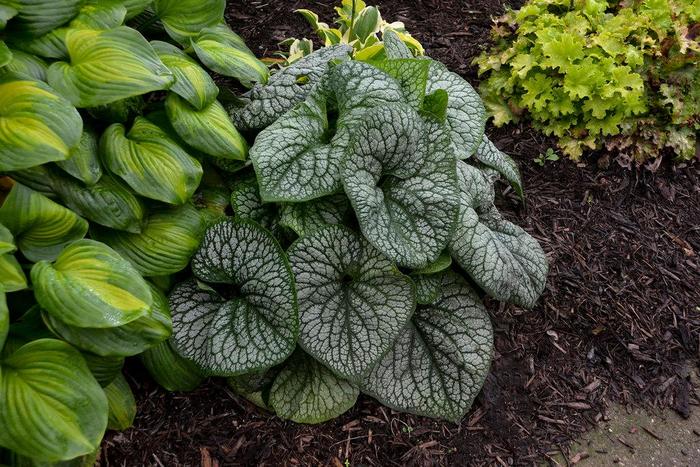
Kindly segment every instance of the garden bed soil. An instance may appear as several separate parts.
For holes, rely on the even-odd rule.
[[[228,465],[528,465],[546,460],[604,417],[607,401],[653,409],[670,407],[686,417],[699,402],[688,375],[700,356],[700,167],[663,167],[656,173],[627,171],[613,165],[604,171],[563,160],[540,167],[532,160],[553,144],[527,126],[486,130],[500,148],[515,157],[521,167],[526,188],[527,206],[519,204],[510,189],[502,186],[501,209],[540,241],[551,264],[546,290],[535,309],[528,311],[491,301],[487,302],[494,322],[496,352],[491,374],[471,411],[459,425],[395,412],[364,396],[353,409],[337,419],[314,427],[279,420],[233,394],[222,381],[211,380],[189,394],[169,394],[156,386],[136,361],[128,363],[128,376],[138,400],[138,415],[133,429],[107,435],[100,457],[101,465],[223,466]],[[403,21],[431,55],[476,84],[477,77],[471,61],[488,42],[491,16],[503,12],[501,1],[422,1],[376,1],[386,19]],[[330,21],[334,2],[294,1],[230,1],[226,18],[259,56],[272,56],[283,37],[311,35],[303,21],[291,13],[294,8],[311,8]]]

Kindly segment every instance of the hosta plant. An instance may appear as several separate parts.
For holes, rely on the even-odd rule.
[[[126,358],[146,352],[142,359],[157,380],[170,389],[193,389],[203,378],[193,364],[174,354],[170,340],[172,325],[166,292],[172,282],[170,276],[186,269],[208,225],[225,213],[230,192],[212,166],[245,164],[248,146],[218,100],[219,90],[208,70],[239,80],[244,87],[267,82],[268,70],[224,22],[225,0],[0,0],[0,285],[0,465],[48,465],[65,461],[75,465],[92,465],[106,429],[123,430],[132,425],[137,407],[122,370]]]
[[[616,152],[621,165],[644,164],[652,168],[657,166],[665,152],[680,160],[692,159],[698,155],[698,133],[700,129],[700,79],[698,31],[700,27],[700,4],[695,0],[628,0],[621,2],[578,0],[530,0],[519,10],[511,10],[497,20],[493,28],[494,47],[486,51],[476,60],[483,78],[480,90],[495,125],[499,126],[526,116],[531,118],[535,126],[556,137],[563,152],[573,159],[580,159],[584,151],[605,147]]]
[[[191,265],[193,276],[175,286],[169,296],[173,325],[172,349],[204,375],[227,377],[232,388],[258,405],[299,423],[317,423],[337,416],[351,408],[362,392],[397,410],[458,421],[471,406],[487,375],[493,349],[493,335],[488,313],[481,301],[483,293],[525,307],[532,307],[543,290],[548,267],[541,247],[524,230],[505,219],[494,206],[494,183],[500,174],[522,195],[521,180],[515,163],[484,136],[486,113],[479,96],[466,81],[435,60],[415,57],[397,34],[385,32],[385,56],[368,61],[352,60],[352,47],[341,44],[323,48],[274,73],[266,85],[258,85],[226,107],[237,127],[254,138],[249,155],[252,165],[220,173],[231,190],[232,216],[220,216],[207,230]]]

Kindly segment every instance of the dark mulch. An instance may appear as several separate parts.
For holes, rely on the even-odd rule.
[[[232,394],[221,381],[211,381],[191,394],[167,394],[156,386],[136,363],[130,363],[130,378],[140,404],[134,429],[106,437],[101,458],[103,465],[346,465],[524,465],[542,462],[604,416],[606,400],[653,408],[672,407],[684,415],[697,403],[687,374],[698,361],[700,345],[700,168],[664,168],[657,174],[628,172],[614,166],[605,172],[563,161],[542,168],[531,161],[551,144],[528,127],[508,128],[493,133],[496,144],[519,160],[527,187],[527,208],[517,204],[508,188],[503,190],[502,209],[539,239],[552,263],[547,288],[536,309],[529,311],[489,302],[496,333],[496,359],[482,394],[462,424],[447,423],[394,412],[363,396],[355,408],[338,419],[318,426],[302,426],[278,420]],[[475,72],[470,62],[488,40],[490,17],[503,11],[500,1],[423,1],[377,1],[387,18],[404,21],[432,55],[475,82]],[[259,55],[271,55],[283,37],[309,35],[303,22],[290,13],[295,8],[310,7],[329,19],[334,2],[284,1],[229,2],[229,20]]]

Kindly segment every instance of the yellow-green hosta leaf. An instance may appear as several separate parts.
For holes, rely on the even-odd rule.
[[[102,174],[102,169],[99,161],[98,146],[99,137],[96,131],[85,126],[78,145],[73,148],[68,159],[61,161],[57,161],[57,165],[66,172],[81,181],[88,185],[93,185],[98,182]]]
[[[9,4],[19,12],[12,22],[11,29],[12,34],[17,34],[22,36],[37,37],[44,35],[68,22],[78,14],[83,3],[83,0],[12,0]]]
[[[18,37],[11,37],[7,39],[13,49],[20,50],[30,54],[49,59],[63,59],[67,58],[67,52],[64,41],[66,28],[59,28],[39,37],[26,39]]]
[[[78,144],[82,130],[82,120],[76,109],[67,101],[44,83],[10,75],[0,77],[0,171],[19,170],[52,161],[63,160],[69,157],[71,148]]]
[[[107,398],[109,411],[108,414],[108,422],[107,426],[109,430],[123,431],[129,428],[133,425],[137,410],[135,398],[128,383],[121,373],[110,385],[103,389]]]
[[[117,2],[108,0],[95,2],[88,2],[82,6],[78,15],[69,23],[69,28],[74,29],[97,29],[99,30],[116,28],[124,23],[127,12],[126,7]]]
[[[58,462],[94,452],[99,446],[107,426],[108,408],[107,398],[78,351],[65,342],[52,339],[39,339],[25,345],[3,359],[0,370],[0,444],[24,456],[28,456],[37,461]]]
[[[188,38],[195,36],[203,29],[223,22],[226,0],[155,0],[154,7],[156,15],[161,20],[166,31],[171,38],[183,44],[187,43]]]
[[[7,305],[6,296],[4,288],[0,284],[0,350],[4,349],[4,345],[8,334],[9,326],[9,310]]]
[[[133,266],[110,247],[94,240],[85,239],[73,243],[62,251],[54,263],[43,261],[38,262],[32,267],[31,278],[34,286],[36,299],[43,309],[67,324],[79,327],[98,328],[110,328],[124,325],[149,314],[153,300],[150,288]]]
[[[2,224],[0,222],[0,254],[11,253],[15,252],[18,249],[15,245],[13,236],[10,230]]]
[[[13,54],[7,46],[4,41],[0,40],[0,68],[6,67],[10,63],[12,62],[13,58]]]
[[[137,117],[128,133],[122,124],[113,124],[105,130],[100,141],[100,151],[104,162],[111,172],[119,176],[139,195],[167,203],[178,205],[185,203],[192,195],[199,185],[203,171],[200,162],[188,154],[183,148],[170,138],[164,130],[143,117]]]
[[[6,292],[14,292],[27,288],[27,284],[26,277],[19,263],[13,254],[8,253],[0,255],[0,284]]]
[[[109,30],[71,29],[66,34],[65,41],[71,62],[56,62],[49,67],[48,80],[52,87],[63,95],[77,107],[91,107],[106,104],[130,97],[168,88],[173,83],[173,76],[161,61],[151,46],[139,32],[128,27],[124,26]]]
[[[180,271],[187,266],[191,257],[197,250],[206,226],[205,218],[188,202],[180,207],[155,209],[145,221],[141,233],[131,233],[100,228],[96,228],[91,231],[92,236],[112,247],[133,265],[143,276],[160,276],[172,274]]]
[[[269,71],[266,65],[256,58],[240,37],[224,24],[202,29],[198,36],[192,40],[192,46],[196,54],[202,63],[210,69],[220,74],[238,79],[245,87],[251,87],[256,83],[266,83],[269,77]]]
[[[171,44],[160,41],[152,41],[151,44],[165,65],[168,67],[175,77],[175,81],[170,90],[185,99],[196,109],[200,110],[213,103],[220,91],[208,73],[193,59],[187,55],[179,48]]]
[[[12,60],[3,67],[0,71],[0,75],[4,75],[6,73],[12,73],[16,76],[25,77],[32,80],[41,81],[46,81],[46,73],[49,66],[42,59],[34,55],[18,50],[12,50]],[[0,50],[2,47],[2,41],[0,41]]]
[[[164,341],[141,354],[140,359],[153,379],[161,386],[167,390],[172,392],[179,391],[191,391],[195,389],[200,385],[204,378],[199,371],[194,363],[179,356],[173,349],[169,341]]]
[[[170,122],[177,133],[188,145],[211,156],[237,160],[245,160],[248,150],[247,143],[234,126],[222,105],[216,100],[208,106],[201,110],[197,110],[176,94],[170,93],[165,102],[166,111]]]
[[[88,223],[72,211],[19,183],[15,183],[9,194],[0,208],[0,223],[4,224],[14,235],[18,247],[25,257],[32,261],[47,260],[53,260],[66,245],[76,240],[83,238],[88,229]]]

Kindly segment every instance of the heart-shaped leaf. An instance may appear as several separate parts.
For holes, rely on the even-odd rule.
[[[103,242],[111,247],[132,264],[135,269],[145,276],[162,276],[176,273],[185,268],[198,247],[206,226],[204,218],[191,204],[189,203],[173,208],[160,208],[152,211],[144,223],[140,233],[133,233],[99,228],[95,228],[91,231],[92,237]]]
[[[130,428],[133,424],[137,410],[135,398],[128,383],[121,373],[111,384],[104,388],[108,403],[108,429],[122,431]]]
[[[36,262],[30,271],[36,298],[41,307],[56,318],[67,324],[79,327],[96,328],[109,328],[124,325],[147,315],[151,309],[152,299],[151,292],[147,284],[133,267],[115,251],[103,244],[93,240],[84,239],[73,243],[64,249],[53,264],[46,261]]]
[[[89,224],[70,210],[52,201],[46,197],[16,182],[0,208],[0,222],[13,233],[17,245],[25,257],[32,261],[47,260],[53,260],[67,244],[84,237]]]
[[[523,187],[519,170],[514,160],[502,152],[485,136],[484,136],[480,145],[474,154],[474,158],[484,165],[497,171],[509,181],[520,198],[524,199]]]
[[[318,362],[301,351],[296,351],[275,380],[269,395],[270,403],[278,416],[299,423],[317,424],[332,419],[344,413],[354,405],[359,395],[359,389],[350,382],[340,379]]]
[[[140,357],[143,364],[153,379],[161,386],[168,391],[174,392],[187,391],[191,391],[197,388],[204,379],[195,365],[191,362],[180,357],[172,348],[169,341],[165,341],[145,351]]]
[[[65,99],[57,94],[44,83],[6,75],[0,78],[0,107],[2,111],[3,130],[0,134],[0,171],[19,170],[52,161],[63,160],[69,157],[71,148],[78,144],[82,130],[82,120],[76,109]]]
[[[361,380],[390,347],[410,318],[415,307],[415,291],[411,280],[399,272],[394,264],[362,238],[341,226],[332,226],[314,232],[296,241],[289,249],[289,257],[296,280],[300,325],[299,344],[311,355],[342,377],[351,380]]]
[[[77,107],[93,107],[106,104],[130,97],[168,88],[174,80],[173,76],[161,61],[151,46],[139,32],[128,27],[124,26],[108,30],[72,29],[66,32],[65,41],[71,62],[55,62],[48,69],[48,80],[50,85]]]
[[[350,205],[344,193],[321,198],[302,203],[291,203],[283,205],[280,214],[279,224],[283,226],[292,229],[298,236],[303,236],[321,228],[331,225],[342,224],[350,210]]]
[[[342,175],[345,191],[351,202],[363,233],[370,242],[392,260],[403,266],[414,268],[420,268],[435,260],[444,249],[453,231],[458,211],[458,189],[454,158],[447,135],[442,126],[435,122],[423,121],[416,111],[407,105],[394,104],[374,108],[355,129],[356,136],[344,159]]]
[[[100,141],[100,149],[104,162],[111,172],[119,176],[137,193],[142,196],[171,204],[179,205],[188,201],[199,185],[203,171],[201,164],[168,136],[166,132],[143,117],[137,117],[128,133],[123,125],[116,123],[105,129]]]
[[[30,457],[36,461],[53,462],[72,459],[93,452],[99,447],[107,425],[108,406],[105,394],[90,372],[79,352],[66,343],[51,339],[39,339],[23,346],[3,360],[0,366],[0,424],[3,428],[0,432],[0,444],[22,455]]]
[[[152,41],[151,44],[162,61],[174,75],[175,80],[170,90],[189,102],[195,109],[201,110],[214,102],[219,92],[218,88],[207,72],[195,61],[174,45],[160,41]]]
[[[479,169],[459,161],[458,170],[460,181],[460,215],[454,235],[449,246],[451,254],[460,265],[483,290],[496,299],[510,302],[528,308],[533,307],[544,288],[548,269],[547,259],[537,241],[521,228],[504,219],[494,205],[494,190],[490,182]]]
[[[225,24],[221,23],[215,26],[203,28],[191,42],[192,47],[200,61],[208,68],[222,75],[237,78],[245,87],[251,87],[256,83],[267,83],[269,76],[269,72],[267,66],[255,57],[242,39]]]
[[[77,15],[83,3],[83,0],[13,0],[5,4],[17,10],[18,14],[13,20],[11,30],[12,34],[17,34],[24,37],[39,37],[68,22]]]
[[[180,355],[193,361],[207,374],[230,376],[268,368],[283,361],[294,349],[298,334],[298,317],[293,275],[285,254],[275,239],[265,230],[251,222],[226,220],[208,228],[201,246],[192,261],[193,274],[202,281],[219,285],[220,293],[191,279],[176,287],[170,295],[170,304],[173,317],[173,346]]]
[[[153,4],[156,16],[161,20],[168,35],[179,43],[186,44],[189,38],[195,36],[204,28],[215,26],[223,21],[226,4],[226,0],[156,0]]]
[[[201,110],[197,110],[176,94],[170,93],[166,99],[165,103],[168,119],[179,136],[190,146],[208,155],[226,159],[245,160],[248,150],[247,144],[245,140],[233,125],[222,105],[216,100],[211,104]]]
[[[99,160],[98,145],[99,137],[96,131],[90,128],[84,127],[83,132],[80,138],[79,144],[72,149],[68,159],[56,162],[59,167],[69,174],[88,185],[93,185],[97,183],[102,175],[102,169]]]
[[[440,293],[436,300],[429,305],[419,305],[409,325],[396,341],[393,348],[373,370],[362,386],[363,391],[376,398],[384,404],[397,410],[457,421],[467,412],[481,388],[489,369],[493,344],[493,334],[488,314],[477,295],[462,278],[452,272],[442,273]]]

